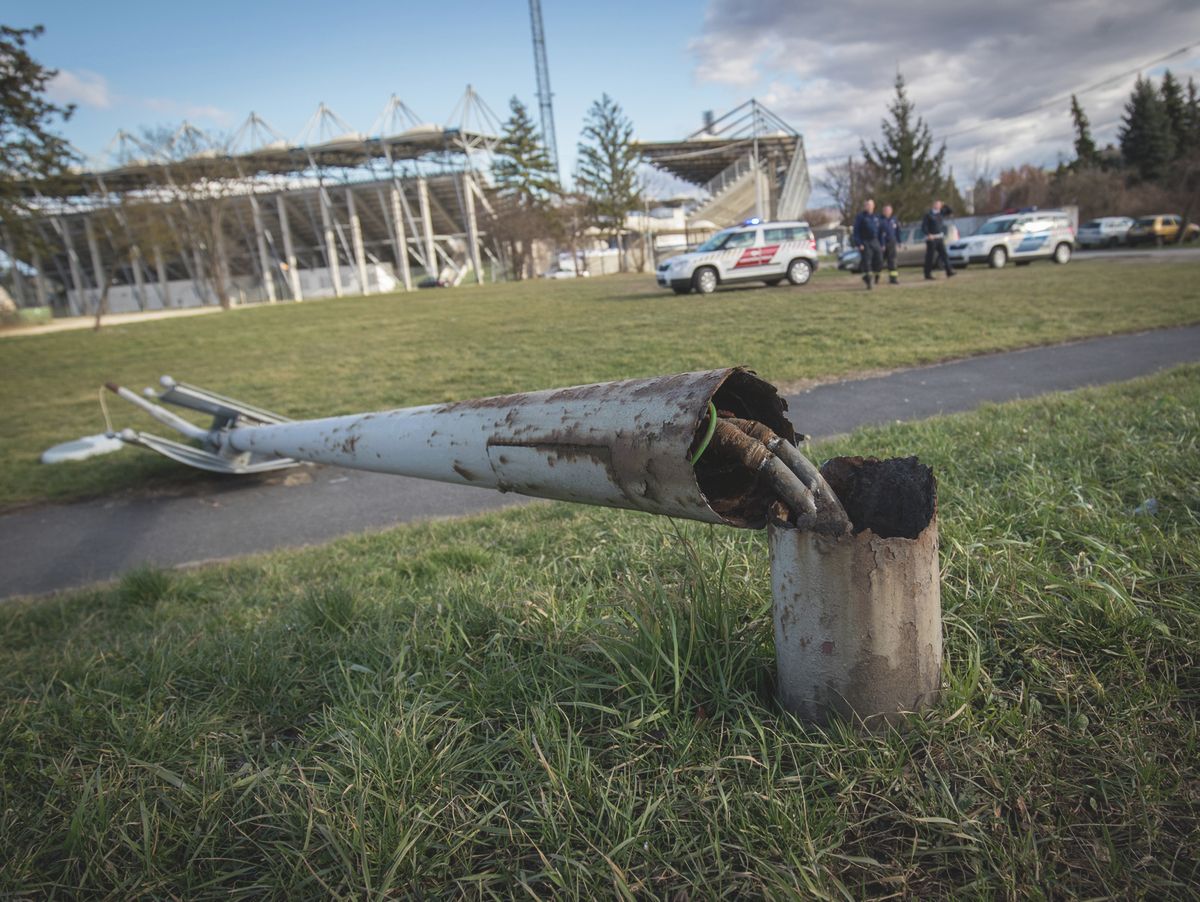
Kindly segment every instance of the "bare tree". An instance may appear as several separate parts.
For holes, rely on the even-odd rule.
[[[221,141],[185,123],[175,130],[160,129],[145,133],[144,142],[160,162],[156,190],[164,202],[174,203],[181,212],[182,223],[168,222],[181,251],[185,252],[189,246],[196,253],[193,279],[208,285],[224,310],[231,307],[231,274],[226,233],[232,199],[250,189],[241,177]]]
[[[874,177],[872,168],[863,161],[848,157],[845,162],[832,164],[827,167],[823,176],[816,180],[817,186],[832,198],[841,215],[843,223],[850,223],[862,205],[863,201],[874,194]]]

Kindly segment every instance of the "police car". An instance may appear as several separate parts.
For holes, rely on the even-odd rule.
[[[800,221],[764,222],[750,218],[740,225],[719,232],[692,252],[669,258],[658,266],[656,276],[658,286],[671,289],[678,295],[694,290],[702,294],[711,294],[719,285],[757,281],[776,286],[786,278],[792,285],[803,285],[809,281],[818,264],[815,239],[807,223]]]
[[[950,243],[947,248],[948,257],[955,267],[964,267],[971,263],[985,262],[994,269],[1002,268],[1009,260],[1021,265],[1036,259],[1051,259],[1060,264],[1065,264],[1071,260],[1076,238],[1067,212],[1051,210],[1008,214],[990,217],[973,236]]]

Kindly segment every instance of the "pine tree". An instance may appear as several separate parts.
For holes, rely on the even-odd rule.
[[[488,229],[506,250],[512,276],[518,280],[533,274],[534,242],[552,236],[556,230],[553,204],[560,191],[549,156],[526,107],[516,96],[510,100],[510,116],[504,124],[504,131],[497,145],[493,170],[497,187],[497,201],[492,210]]]
[[[59,107],[44,98],[47,83],[58,73],[43,66],[31,57],[26,49],[27,40],[40,36],[44,30],[40,25],[26,30],[0,26],[0,220],[15,227],[26,221],[19,211],[27,210],[28,204],[22,182],[52,177],[61,173],[75,158],[66,140],[50,131],[54,120],[66,121],[73,113],[73,106]]]
[[[593,220],[615,239],[619,236],[627,215],[638,207],[641,201],[637,178],[638,153],[633,144],[633,126],[618,103],[605,94],[589,108],[578,147],[578,159],[575,180],[577,187],[589,198],[589,206]]]
[[[1071,113],[1075,131],[1075,137],[1074,146],[1076,154],[1076,166],[1081,167],[1088,167],[1095,166],[1098,162],[1098,155],[1096,146],[1090,131],[1090,122],[1074,94],[1071,97]]]
[[[1187,117],[1187,108],[1182,86],[1169,70],[1165,70],[1160,87],[1160,95],[1163,107],[1171,131],[1171,159],[1177,159],[1185,149],[1185,140],[1188,129]]]
[[[1188,83],[1186,107],[1187,111],[1184,145],[1189,148],[1196,148],[1200,143],[1200,98],[1194,78],[1189,77]]]
[[[548,205],[560,191],[549,156],[525,105],[515,95],[510,101],[510,117],[504,124],[504,132],[497,144],[493,169],[499,194],[511,197],[522,209],[532,209]]]
[[[1122,154],[1126,164],[1134,168],[1142,179],[1149,181],[1157,180],[1164,175],[1173,151],[1170,123],[1160,97],[1151,82],[1139,76],[1125,108],[1125,114],[1119,136]]]
[[[935,152],[929,126],[915,113],[915,104],[907,97],[904,76],[897,74],[895,82],[896,97],[888,108],[892,120],[882,120],[883,144],[872,143],[869,149],[864,141],[860,150],[867,164],[877,175],[875,181],[880,203],[890,203],[902,219],[914,219],[949,187],[943,171],[946,148],[944,142]]]

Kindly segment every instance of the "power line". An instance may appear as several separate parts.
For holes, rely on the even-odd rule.
[[[1072,96],[1083,94],[1105,87],[1158,64],[1179,56],[1200,45],[1200,41],[1193,42],[1165,55],[1081,89],[1062,95],[1051,100],[1045,101],[1026,110],[1006,116],[993,118],[987,121],[942,136],[942,140],[946,141],[984,128],[997,122],[1019,118],[1061,104]]]
[[[1044,102],[1020,112],[1001,117],[995,117],[975,125],[941,136],[942,142],[980,130],[998,122],[1019,118],[1061,104],[1072,96],[1089,93],[1112,84],[1146,69],[1179,56],[1200,45],[1200,41],[1194,41],[1171,52],[1138,66],[1085,87]],[[836,160],[840,160],[853,155],[852,151],[850,154],[831,154],[807,158],[809,163],[821,163]]]

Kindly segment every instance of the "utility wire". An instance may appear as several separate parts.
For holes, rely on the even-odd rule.
[[[1001,117],[996,117],[942,136],[941,141],[947,141],[992,125],[998,122],[1022,117],[1061,104],[1072,96],[1084,94],[1100,89],[1158,64],[1179,56],[1200,45],[1200,41],[1194,41],[1171,52],[1138,66],[1085,87],[1060,96],[1020,112]],[[821,163],[843,159],[851,154],[832,154],[808,157],[808,163]]]
[[[981,129],[1000,121],[1022,117],[1061,104],[1072,96],[1083,94],[1102,88],[1163,62],[1181,55],[1193,48],[1200,45],[1200,41],[1193,42],[1165,55],[1081,89],[1071,92],[1041,103],[1021,112],[995,118],[942,136],[943,142]]]

